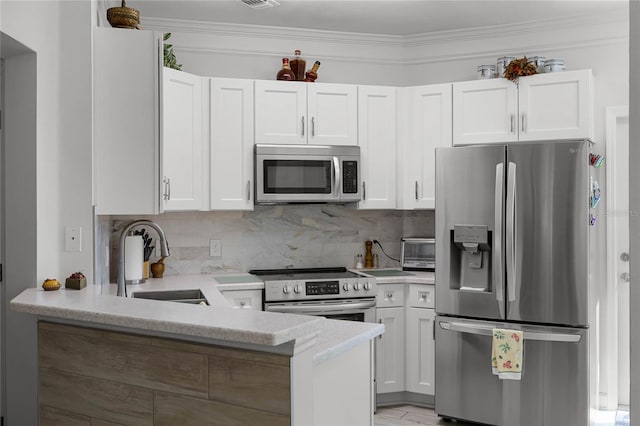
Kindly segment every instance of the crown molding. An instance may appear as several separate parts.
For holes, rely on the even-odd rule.
[[[599,16],[595,23],[593,16],[585,16],[482,27],[478,27],[405,36],[353,33],[254,25],[167,19],[163,18],[143,18],[142,23],[145,29],[158,31],[231,37],[258,40],[293,41],[320,44],[357,45],[368,50],[351,51],[349,55],[339,55],[344,50],[322,49],[313,55],[320,60],[346,60],[374,64],[393,64],[414,65],[501,56],[508,54],[520,55],[524,52],[536,52],[593,47],[629,42],[628,31],[623,31],[628,25],[628,15],[619,11]],[[254,48],[243,42],[232,47],[220,46],[198,46],[181,43],[176,41],[173,48],[178,52],[213,55],[250,55],[276,57],[282,56],[282,49],[274,46],[265,48],[265,42]],[[554,41],[554,34],[560,34],[563,41]],[[483,42],[494,48],[482,49]],[[397,54],[389,54],[395,49],[399,49]],[[497,47],[496,40],[501,41]]]
[[[405,42],[403,36],[395,36],[318,30],[280,27],[216,22],[209,22],[160,18],[141,18],[141,24],[144,29],[167,32],[198,33],[210,35],[258,38],[271,38],[287,40],[314,42],[394,47],[403,47]]]

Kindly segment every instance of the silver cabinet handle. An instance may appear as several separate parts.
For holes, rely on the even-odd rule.
[[[502,203],[504,188],[504,163],[496,164],[496,176],[494,202],[494,248],[495,252],[493,258],[493,283],[495,290],[495,294],[501,314],[504,312],[503,275],[503,267],[502,263],[503,251],[503,207]]]
[[[630,274],[627,272],[625,272],[621,274],[620,277],[623,281],[624,282],[630,282]]]
[[[629,262],[630,258],[629,253],[627,252],[622,252],[620,256],[620,260],[624,262]]]
[[[488,326],[472,324],[468,324],[461,322],[454,322],[440,321],[439,324],[441,329],[479,335],[492,336],[493,328]],[[579,342],[581,338],[580,334],[575,334],[534,332],[524,331],[523,336],[524,340],[551,341],[573,343]]]
[[[305,118],[303,115],[301,119],[302,127],[302,136],[306,135],[305,134]]]
[[[387,298],[390,299],[394,298],[393,297],[393,293],[392,292],[388,292],[387,294]]]
[[[522,114],[521,121],[522,126],[521,131],[522,133],[526,133],[526,115],[524,114]]]
[[[247,201],[250,201],[251,199],[251,182],[249,181],[247,181]]]
[[[311,122],[311,135],[312,137],[315,136],[315,117],[312,117]]]
[[[418,201],[418,181],[415,181],[415,200]]]
[[[382,324],[382,319],[379,319],[378,322],[380,324]],[[382,334],[380,334],[379,337],[379,339],[382,339]]]
[[[515,132],[515,115],[513,114],[511,114],[510,119],[510,132],[513,133]]]
[[[425,292],[420,292],[420,296],[419,301],[426,301],[427,299],[427,294],[429,293]]]
[[[164,180],[163,178],[165,188],[164,191],[163,197],[166,201],[170,200],[170,179],[165,177]]]
[[[517,277],[516,252],[517,246],[516,219],[516,164],[509,161],[507,177],[506,222],[506,230],[507,282],[507,297],[509,302],[513,302],[517,299],[515,294],[517,285],[516,281]]]
[[[363,201],[367,200],[366,199],[366,185],[364,181],[362,182],[363,194]]]

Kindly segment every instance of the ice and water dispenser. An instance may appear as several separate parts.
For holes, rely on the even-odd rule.
[[[466,291],[491,291],[491,259],[492,255],[491,240],[492,231],[488,230],[488,226],[480,225],[454,225],[451,236],[450,288]]]

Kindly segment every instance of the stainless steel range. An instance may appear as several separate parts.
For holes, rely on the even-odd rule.
[[[265,311],[323,316],[332,319],[340,319],[365,322],[375,322],[375,298],[377,290],[376,280],[350,271],[343,267],[336,268],[316,268],[265,270],[252,270],[248,272],[260,277],[265,282]]]

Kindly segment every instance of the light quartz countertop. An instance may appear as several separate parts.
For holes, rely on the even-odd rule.
[[[435,273],[430,271],[402,271],[405,273],[410,275],[394,276],[376,277],[377,284],[392,284],[396,283],[401,284],[409,283],[426,284],[435,285]],[[368,276],[374,276],[366,272],[370,271],[401,271],[401,268],[386,268],[384,269],[352,269],[353,272],[364,274]]]
[[[27,289],[10,302],[11,309],[21,312],[68,321],[136,329],[202,339],[212,339],[217,344],[226,341],[249,345],[269,346],[273,347],[287,343],[306,340],[316,335],[316,344],[311,347],[314,363],[319,364],[383,333],[384,325],[377,324],[330,320],[320,317],[257,311],[248,309],[234,309],[222,292],[230,290],[262,290],[265,284],[258,278],[247,273],[228,273],[226,274],[169,276],[159,279],[149,279],[146,283],[126,286],[129,297],[116,297],[116,284],[102,285],[90,285],[81,290],[61,289],[57,291],[45,291],[40,288]],[[195,305],[130,297],[133,293],[148,291],[177,290],[181,289],[200,289],[211,306]],[[218,283],[217,278],[225,284]]]

